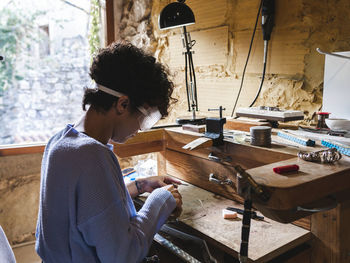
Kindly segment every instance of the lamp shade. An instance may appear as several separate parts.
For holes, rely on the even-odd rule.
[[[186,4],[178,2],[173,2],[164,7],[164,8],[161,12],[159,18],[159,28],[162,29],[167,29],[172,28],[189,25],[195,23],[195,19],[194,15],[192,11]]]

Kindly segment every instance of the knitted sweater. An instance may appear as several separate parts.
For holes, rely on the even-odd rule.
[[[136,211],[131,198],[124,183],[119,164],[112,150],[113,145],[105,145],[90,137],[76,130],[69,124],[65,129],[52,137],[46,146],[42,162],[41,177],[40,202],[36,234],[36,251],[45,263],[62,262],[66,263],[75,262],[79,263],[112,262],[140,262],[146,255],[155,234],[164,223],[177,204],[169,191],[159,188],[152,192],[139,212]]]

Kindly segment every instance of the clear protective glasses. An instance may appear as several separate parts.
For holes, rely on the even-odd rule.
[[[148,130],[150,129],[160,120],[162,116],[157,107],[152,107],[146,110],[144,107],[140,106],[136,108],[143,114],[138,119],[141,132],[142,131]]]
[[[141,131],[145,131],[150,129],[160,120],[162,116],[157,107],[151,107],[147,109],[146,109],[142,106],[137,107],[137,108],[142,114],[142,115],[138,117],[139,126]],[[97,89],[111,95],[116,97],[127,96],[127,95],[108,88],[103,86],[99,84],[97,84]]]

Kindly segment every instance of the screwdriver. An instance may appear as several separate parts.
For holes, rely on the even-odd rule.
[[[243,216],[244,210],[242,209],[232,207],[228,207],[225,209],[236,212],[239,214],[242,214]],[[260,220],[264,220],[264,217],[262,216],[256,215],[258,214],[254,211],[252,211],[251,214],[251,218],[253,219]]]

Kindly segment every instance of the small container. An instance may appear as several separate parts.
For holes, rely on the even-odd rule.
[[[328,128],[325,122],[325,119],[329,118],[329,114],[331,113],[327,112],[317,112],[317,123],[316,127],[320,129],[323,128]]]
[[[251,145],[268,147],[271,146],[271,127],[267,126],[255,126],[250,128],[251,141]]]
[[[234,135],[234,141],[238,143],[243,143],[245,141],[246,133],[244,132],[235,132]]]

